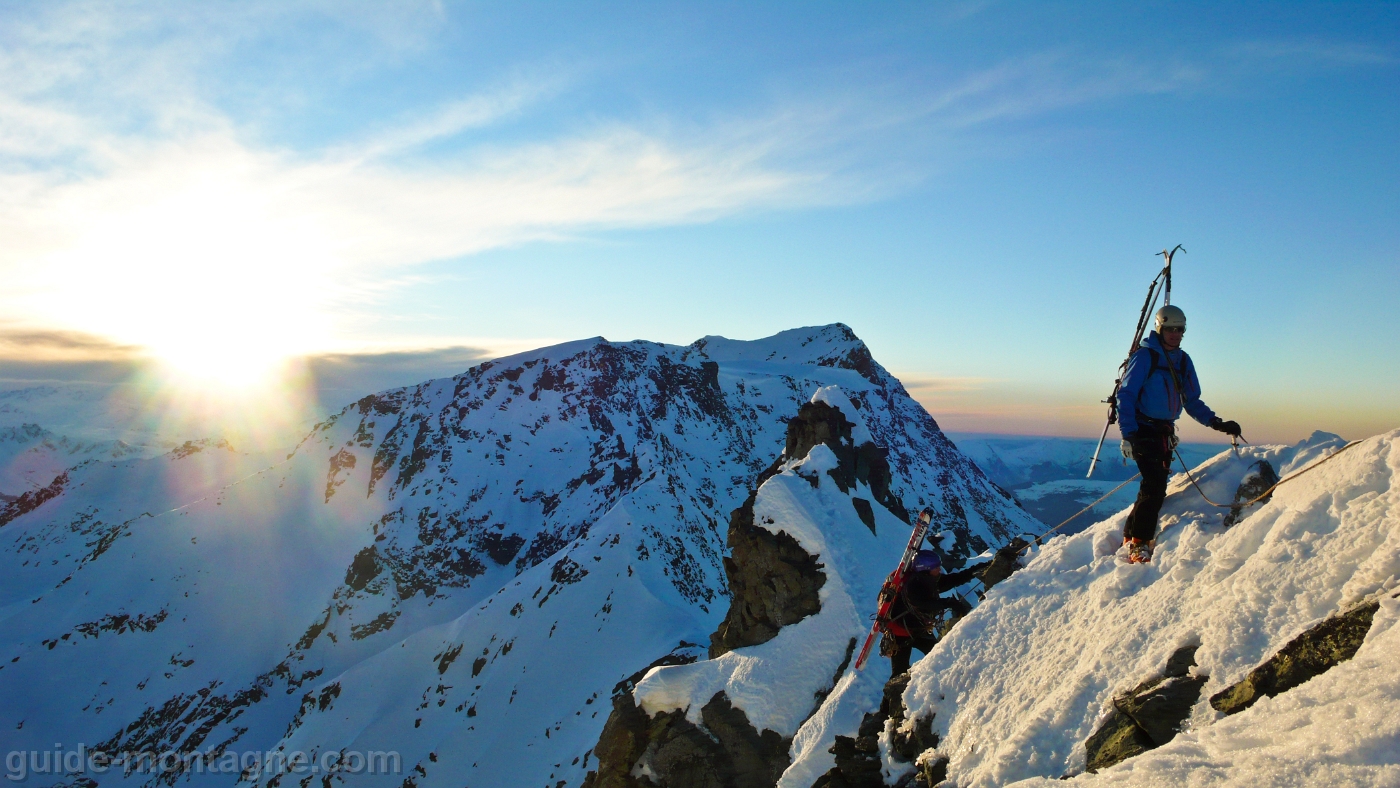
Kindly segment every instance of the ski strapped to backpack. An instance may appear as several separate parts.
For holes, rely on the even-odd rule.
[[[931,510],[925,509],[920,513],[908,543],[897,567],[887,578],[883,584],[879,596],[879,602],[874,623],[856,659],[855,666],[857,670],[862,669],[868,657],[876,637],[888,627],[889,615],[911,565],[925,537],[932,518]]]
[[[1155,306],[1156,299],[1159,293],[1164,294],[1164,303],[1169,305],[1171,294],[1171,264],[1176,251],[1187,251],[1179,244],[1172,249],[1158,253],[1165,258],[1165,265],[1151,283],[1141,311],[1134,336],[1126,359],[1121,365],[1111,393],[1103,402],[1109,405],[1108,417],[1102,434],[1091,460],[1086,478],[1091,478],[1098,462],[1102,447],[1110,428],[1118,421],[1117,396],[1129,363],[1140,344]]]

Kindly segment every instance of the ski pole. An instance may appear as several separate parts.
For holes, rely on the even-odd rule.
[[[1099,461],[1099,456],[1109,430],[1112,425],[1114,420],[1110,418],[1105,425],[1103,432],[1093,455],[1091,461],[1086,478],[1091,478],[1096,466]]]

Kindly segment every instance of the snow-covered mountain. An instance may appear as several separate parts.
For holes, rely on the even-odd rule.
[[[26,423],[13,427],[0,427],[0,502],[9,502],[26,492],[44,488],[67,469],[90,460],[153,456],[162,452],[152,447],[131,445],[119,440],[88,441],[57,434],[37,424]]]
[[[368,396],[320,424],[289,456],[252,455],[221,441],[189,442],[161,456],[87,463],[0,510],[0,749],[45,752],[79,743],[114,754],[203,753],[204,772],[83,775],[100,783],[309,785],[311,780],[390,785],[578,785],[587,770],[615,685],[652,662],[692,658],[729,609],[723,525],[784,448],[787,421],[822,387],[839,386],[874,444],[888,449],[889,499],[910,512],[931,506],[955,560],[983,551],[1037,525],[958,451],[848,328],[839,324],[744,343],[711,336],[685,347],[591,339],[499,359],[455,377]],[[321,772],[268,773],[268,753],[306,753]],[[369,774],[353,757],[393,752],[403,768]],[[877,526],[899,519],[877,506]]]
[[[738,785],[863,786],[1148,785],[1396,785],[1400,775],[1400,556],[1399,430],[1350,445],[1322,432],[1299,444],[1224,451],[1196,469],[1199,491],[1181,474],[1170,485],[1156,554],[1150,565],[1127,564],[1119,548],[1125,512],[1027,551],[1024,567],[1002,582],[925,657],[880,692],[888,662],[855,671],[839,656],[841,641],[861,623],[851,614],[880,582],[850,543],[873,540],[837,501],[846,494],[826,481],[809,486],[801,474],[807,465],[830,465],[820,445],[803,460],[791,459],[758,490],[753,510],[762,527],[790,534],[822,562],[826,575],[820,610],[782,629],[770,640],[692,665],[656,667],[619,700],[609,731],[632,730],[630,747],[605,732],[609,761],[596,779],[597,786],[709,785],[684,768],[689,756]],[[1205,503],[1249,501],[1280,475],[1287,480],[1264,501],[1236,510]],[[739,737],[732,707],[743,710],[755,733]],[[687,733],[686,724],[706,729],[719,748]],[[780,765],[763,775],[754,764]]]

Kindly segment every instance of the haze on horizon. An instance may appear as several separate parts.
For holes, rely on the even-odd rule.
[[[1319,428],[1358,438],[1400,426],[1400,354],[1392,315],[1400,298],[1400,39],[1400,8],[1392,4],[924,4],[607,4],[329,3],[15,2],[0,13],[0,381],[9,389],[29,381],[155,379],[239,398],[292,399],[308,374],[346,396],[454,373],[491,356],[593,335],[684,344],[711,333],[748,340],[803,325],[846,322],[949,431],[1098,436],[1108,393],[1161,249],[1181,242],[1172,301],[1189,313],[1187,340],[1209,404],[1255,441],[1293,441]],[[1219,439],[1202,428],[1188,428],[1186,440]]]

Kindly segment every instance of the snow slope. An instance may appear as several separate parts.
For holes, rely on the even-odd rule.
[[[1034,552],[1028,566],[997,587],[929,656],[916,664],[905,697],[912,718],[932,714],[939,754],[950,759],[949,776],[957,785],[1060,784],[1058,777],[1085,769],[1084,742],[1096,728],[1114,696],[1161,672],[1169,655],[1182,645],[1199,644],[1193,675],[1209,676],[1184,732],[1162,747],[1075,782],[1133,785],[1400,785],[1400,634],[1396,601],[1387,599],[1357,657],[1299,687],[1225,719],[1209,707],[1207,698],[1240,679],[1299,633],[1370,595],[1394,592],[1400,572],[1400,491],[1393,482],[1400,465],[1400,430],[1371,438],[1284,486],[1231,529],[1223,530],[1221,510],[1208,507],[1180,476],[1171,482],[1157,554],[1150,565],[1128,565],[1115,555],[1125,512],[1072,536],[1055,538]],[[1216,501],[1229,501],[1252,459],[1264,456],[1284,475],[1342,445],[1338,438],[1319,433],[1296,447],[1250,447],[1239,459],[1225,451],[1198,469],[1205,492]]]
[[[960,454],[847,327],[835,323],[745,343],[710,337],[687,346],[583,340],[488,362],[455,377],[368,396],[319,425],[290,455],[253,455],[219,442],[191,443],[157,457],[91,463],[70,471],[41,502],[0,524],[0,750],[39,750],[78,744],[120,753],[197,751],[211,754],[394,751],[403,759],[399,774],[334,773],[323,778],[354,784],[480,786],[579,784],[617,682],[670,652],[688,653],[714,629],[726,606],[722,523],[748,493],[756,474],[782,452],[786,420],[822,386],[840,385],[876,442],[889,447],[895,492],[910,510],[931,506],[959,556],[973,554],[1035,524]],[[232,785],[238,776],[107,773],[99,783]],[[251,770],[244,782],[287,786],[285,776]]]

